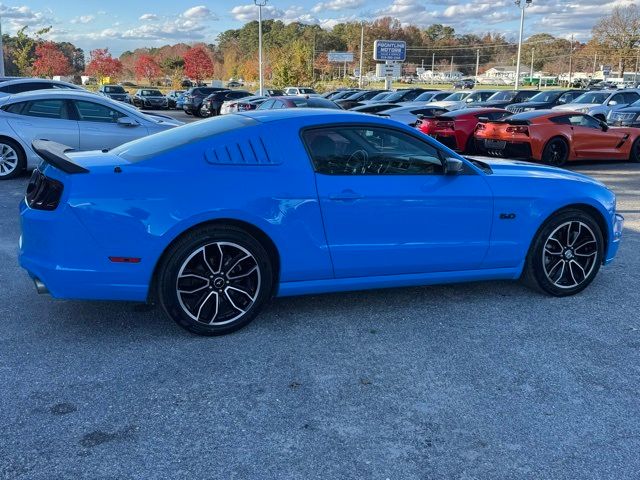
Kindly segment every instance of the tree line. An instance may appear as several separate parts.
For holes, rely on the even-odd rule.
[[[357,67],[359,62],[361,33],[364,26],[364,72],[372,71],[376,66],[372,57],[375,39],[405,40],[407,44],[407,59],[404,66],[405,74],[415,73],[418,67],[440,70],[454,69],[473,76],[478,61],[480,74],[495,65],[515,65],[518,45],[507,40],[502,33],[490,32],[481,35],[457,33],[450,25],[434,24],[424,28],[402,24],[396,19],[387,17],[368,22],[342,22],[329,29],[295,22],[287,24],[278,20],[263,20],[263,31],[266,79],[275,87],[290,84],[312,84],[320,80],[329,80]],[[83,50],[68,42],[50,42],[42,39],[49,29],[40,30],[30,35],[25,27],[12,36],[4,35],[6,75],[42,76],[87,74],[101,78],[122,79],[136,79],[151,85],[161,81],[179,84],[184,77],[199,81],[211,78],[243,78],[250,82],[258,79],[258,22],[252,21],[237,29],[230,29],[218,35],[214,42],[191,45],[181,43],[155,48],[141,48],[123,53],[115,59],[106,48],[91,51],[87,60]],[[555,74],[567,72],[569,64],[573,71],[591,72],[606,64],[623,71],[636,66],[640,44],[640,9],[635,5],[616,8],[595,25],[589,42],[579,42],[545,33],[530,36],[523,44],[522,61],[527,67],[532,63],[535,70]],[[329,63],[328,54],[333,51],[354,52],[354,62],[340,65]]]

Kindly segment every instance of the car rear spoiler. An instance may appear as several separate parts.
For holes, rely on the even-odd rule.
[[[531,122],[527,120],[515,120],[507,118],[500,120],[490,120],[486,117],[478,117],[479,123],[507,124],[512,125],[520,125],[527,126],[531,124]]]
[[[73,162],[65,153],[75,150],[73,148],[50,140],[34,140],[32,143],[32,148],[43,160],[62,171],[69,174],[76,174],[89,173],[89,170]]]

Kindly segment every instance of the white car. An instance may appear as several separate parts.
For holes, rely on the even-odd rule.
[[[126,104],[84,91],[64,90],[39,90],[0,98],[0,180],[13,178],[40,163],[41,159],[32,149],[32,141],[40,139],[51,140],[68,146],[76,150],[97,150],[110,149],[136,139],[184,124],[167,116],[145,114]]]
[[[86,91],[83,87],[66,82],[37,78],[13,78],[0,82],[0,96],[4,96],[39,90],[73,90]]]
[[[430,105],[439,106],[451,111],[459,109],[465,108],[467,104],[486,101],[490,96],[497,92],[494,90],[472,90],[470,91],[459,91],[453,93],[441,101],[431,102]]]
[[[418,119],[418,115],[423,115],[428,117],[442,114],[448,111],[446,108],[440,107],[432,103],[425,104],[423,101],[418,103],[408,104],[384,110],[379,113],[376,113],[376,115],[395,120],[407,125],[414,126]]]
[[[640,91],[632,89],[618,91],[614,90],[588,91],[578,97],[570,103],[553,107],[553,110],[573,111],[588,114],[602,121],[606,121],[607,117],[612,111],[616,111],[629,106],[640,99]]]
[[[288,87],[284,89],[285,95],[290,95],[308,97],[319,97],[322,96],[313,89],[309,87]]]

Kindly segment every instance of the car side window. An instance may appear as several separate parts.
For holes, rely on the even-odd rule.
[[[639,95],[635,92],[625,92],[624,95],[625,100],[624,101],[625,104],[631,104],[640,99],[640,95]]]
[[[568,92],[563,94],[558,98],[557,102],[558,104],[562,104],[569,103],[579,96],[579,93],[573,92]]]
[[[264,102],[257,108],[260,110],[264,110],[271,109],[275,102],[276,101],[272,99]]]
[[[566,125],[570,125],[572,124],[570,120],[571,117],[566,115],[561,115],[563,116],[559,116],[550,118],[550,121],[556,124]]]
[[[419,91],[410,91],[412,92],[408,92],[403,98],[403,101],[411,101],[418,97],[423,92]]]
[[[82,121],[86,121],[108,123],[116,123],[118,119],[126,115],[116,110],[103,105],[87,101],[74,101],[79,116],[78,120]]]
[[[618,104],[616,105],[624,104],[625,102],[624,96],[622,93],[618,93],[612,97],[608,103],[614,105]]]
[[[42,100],[37,100],[28,102],[26,107],[23,109],[22,114],[28,116],[52,119],[68,119],[65,103],[63,100]]]
[[[425,175],[442,174],[444,170],[440,152],[433,146],[401,131],[380,127],[349,127],[341,126],[307,130],[303,134],[303,138],[311,157],[314,168],[317,173],[332,175]]]
[[[591,128],[600,130],[601,128],[600,122],[596,119],[592,117],[585,115],[573,115],[569,117],[569,121],[572,126],[577,126]]]
[[[3,111],[14,114],[21,114],[23,109],[25,106],[27,102],[17,102],[19,103],[15,103],[3,106],[2,109]]]

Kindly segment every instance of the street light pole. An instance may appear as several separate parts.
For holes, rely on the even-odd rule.
[[[520,77],[521,53],[523,37],[524,24],[525,14],[525,9],[531,4],[533,0],[515,0],[516,6],[521,9],[520,28],[519,33],[519,37],[517,59],[516,73],[515,84],[515,90],[518,91],[519,89]]]
[[[4,77],[5,76],[4,55],[3,43],[2,39],[1,16],[0,18],[0,77]]]
[[[259,28],[258,32],[259,50],[259,95],[262,96],[264,91],[263,65],[262,39],[262,7],[266,5],[268,0],[254,0],[254,4],[258,7],[258,18]]]

